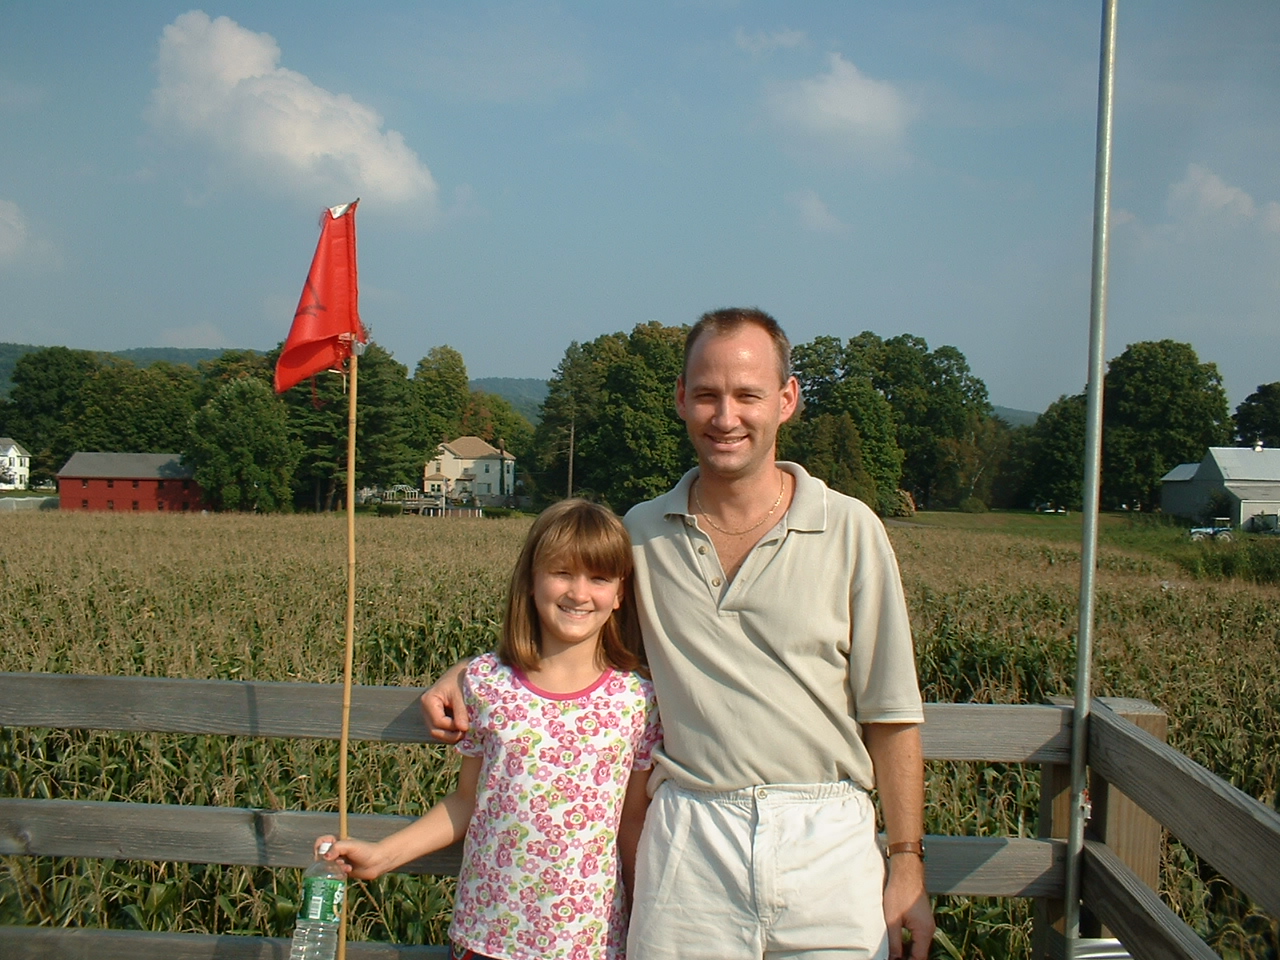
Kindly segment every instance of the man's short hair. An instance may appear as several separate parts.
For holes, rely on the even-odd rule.
[[[791,362],[791,345],[788,337],[774,318],[762,310],[753,308],[726,308],[704,313],[687,334],[684,347],[684,364],[681,377],[687,377],[689,359],[695,344],[706,333],[719,336],[732,334],[744,326],[753,325],[760,327],[771,337],[777,353],[781,383],[785,385],[792,375]]]

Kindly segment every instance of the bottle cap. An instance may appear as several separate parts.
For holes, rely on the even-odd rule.
[[[322,857],[326,855],[333,845],[332,841],[323,841],[318,848],[318,855]]]

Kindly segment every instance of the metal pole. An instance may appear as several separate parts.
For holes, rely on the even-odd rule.
[[[1096,154],[1086,434],[1081,575],[1076,676],[1071,749],[1071,812],[1066,869],[1065,914],[1066,960],[1076,957],[1079,937],[1081,871],[1085,823],[1089,812],[1086,788],[1086,754],[1090,708],[1090,677],[1097,553],[1102,438],[1104,361],[1109,242],[1109,227],[1117,0],[1105,0],[1102,27]]]
[[[355,489],[358,355],[363,352],[363,345],[352,338],[352,355],[349,360],[350,386],[348,421],[346,493],[347,507],[347,592],[342,709],[339,754],[339,838],[348,838],[348,799],[347,792],[349,736],[353,667],[356,560],[355,535]],[[347,898],[343,900],[336,960],[346,960]]]

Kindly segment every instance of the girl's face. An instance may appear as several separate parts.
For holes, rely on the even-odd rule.
[[[603,576],[557,562],[544,569],[534,569],[532,596],[541,626],[544,657],[564,648],[582,643],[597,643],[602,630],[612,614],[621,605],[623,584],[620,578]]]

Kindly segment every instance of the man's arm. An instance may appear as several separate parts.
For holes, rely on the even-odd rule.
[[[924,783],[922,750],[918,724],[881,723],[864,725],[863,739],[871,757],[889,843],[921,840],[923,836]],[[888,880],[884,895],[884,909],[888,931],[890,960],[903,958],[903,930],[911,932],[910,960],[926,960],[935,929],[931,905],[926,891],[923,859],[911,853],[901,853],[890,858]]]
[[[469,719],[465,705],[461,683],[462,676],[471,658],[465,658],[446,670],[420,698],[420,705],[428,731],[435,740],[444,743],[457,743],[469,728]]]

